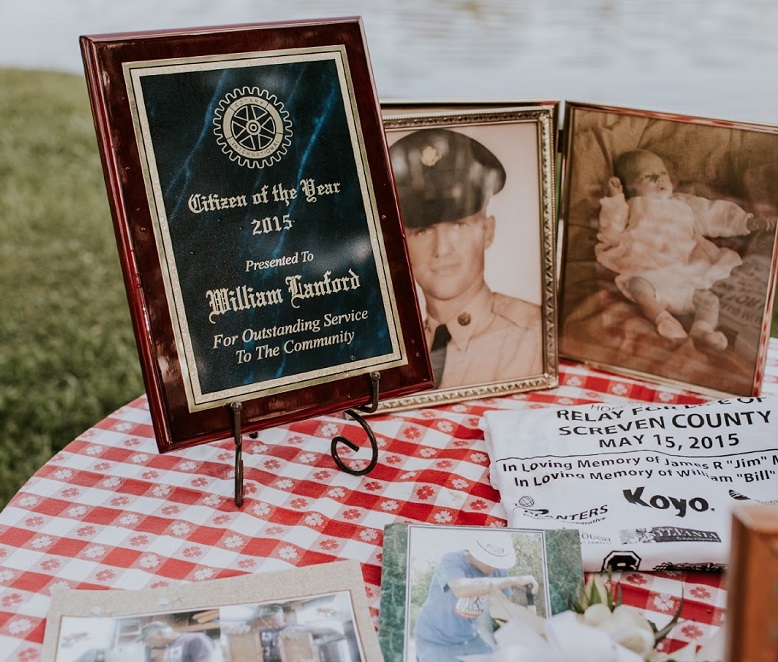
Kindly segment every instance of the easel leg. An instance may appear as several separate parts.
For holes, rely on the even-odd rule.
[[[233,428],[235,444],[234,493],[234,502],[237,507],[241,507],[243,503],[243,470],[242,447],[241,418],[242,403],[238,402],[234,402],[230,405],[233,416]]]
[[[370,442],[371,452],[371,459],[367,466],[361,470],[350,469],[340,458],[337,451],[338,444],[343,443],[355,452],[360,448],[346,437],[338,435],[332,439],[331,448],[331,454],[335,462],[340,469],[352,475],[360,476],[369,473],[376,466],[378,457],[378,447],[374,433],[363,417],[352,408],[344,412],[357,421],[366,433]],[[378,409],[380,373],[376,372],[370,372],[372,403],[359,409],[364,412],[371,413]]]

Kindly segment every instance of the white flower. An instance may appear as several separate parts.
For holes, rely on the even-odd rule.
[[[645,655],[653,646],[653,636],[648,650],[638,653],[623,646],[617,641],[605,630],[587,625],[572,611],[567,611],[547,619],[545,626],[546,639],[560,656],[560,660],[572,662],[596,661],[601,662],[611,661],[616,662],[643,662]]]
[[[235,535],[225,539],[224,543],[227,548],[233,549],[239,547],[244,544],[244,540],[241,536]]]
[[[508,662],[521,659],[546,662],[667,662],[668,656],[655,650],[656,641],[661,639],[677,620],[678,613],[668,626],[658,633],[637,608],[621,604],[614,605],[612,591],[600,575],[588,576],[584,590],[576,601],[583,614],[568,610],[544,620],[526,608],[514,604],[497,589],[490,593],[490,611],[492,616],[505,624],[495,632],[496,649],[494,653],[483,657],[481,662]],[[694,647],[689,646],[680,657],[677,650],[672,656],[672,660],[687,662],[719,660],[717,656],[697,657]]]
[[[295,559],[299,556],[297,550],[290,546],[280,548],[279,552],[279,556],[284,559],[287,560]]]
[[[182,522],[176,522],[171,528],[172,534],[179,536],[185,536],[189,534],[192,530],[191,526],[186,523]]]
[[[654,649],[654,633],[649,623],[635,608],[625,605],[618,605],[612,612],[603,604],[594,604],[587,608],[581,619],[583,623],[599,629],[607,633],[613,641],[638,654],[644,658]]]
[[[118,521],[123,526],[131,527],[139,521],[139,517],[134,514],[128,514],[121,517]]]
[[[4,583],[9,582],[14,579],[15,573],[9,570],[0,570],[0,583]]]
[[[508,622],[495,633],[497,647],[493,654],[483,657],[484,662],[510,662],[514,660],[532,660],[536,662],[644,662],[644,658],[614,642],[606,632],[583,623],[573,611],[566,611],[544,620],[538,617],[516,618]],[[527,616],[535,615],[527,611]]]
[[[305,519],[305,523],[309,526],[314,527],[320,526],[323,522],[323,517],[318,513],[313,513],[308,515]]]
[[[306,453],[299,456],[298,459],[301,463],[308,464],[313,464],[316,460],[316,456],[310,453]]]
[[[156,485],[152,490],[152,494],[156,497],[161,498],[167,496],[171,491],[171,487],[167,485]]]
[[[77,518],[83,516],[87,512],[87,508],[83,506],[75,506],[68,509],[66,513],[68,517]]]
[[[267,516],[270,512],[270,506],[265,503],[260,503],[255,505],[252,509],[255,515],[262,517],[263,516]]]
[[[149,455],[144,453],[137,453],[130,457],[130,462],[137,464],[145,464],[149,459]]]
[[[115,477],[111,477],[104,479],[101,483],[102,487],[106,489],[111,489],[115,488],[120,485],[121,481],[119,478],[114,476]]]
[[[36,549],[41,549],[48,546],[52,544],[52,539],[48,536],[41,536],[43,537],[36,538],[31,542],[31,546]]]
[[[106,550],[102,545],[98,545],[90,547],[85,550],[84,554],[87,558],[94,559],[100,557],[104,555]]]
[[[694,642],[668,655],[655,650],[655,634],[651,625],[638,609],[624,605],[617,605],[612,611],[605,603],[595,603],[588,606],[582,615],[568,610],[544,620],[525,608],[512,603],[498,592],[490,594],[492,616],[505,622],[494,634],[497,645],[493,653],[480,657],[481,662],[509,662],[526,659],[535,662],[669,662],[710,662],[723,660],[725,635],[722,627],[698,652]]]
[[[203,569],[197,570],[194,574],[195,579],[199,581],[206,580],[210,579],[214,574],[214,569],[204,568]]]
[[[156,568],[159,564],[159,559],[156,555],[152,554],[148,554],[140,558],[139,563],[142,567],[147,569]]]
[[[26,618],[19,618],[11,621],[8,625],[8,630],[13,636],[19,635],[25,633],[29,631],[33,628],[33,623],[30,619]]]

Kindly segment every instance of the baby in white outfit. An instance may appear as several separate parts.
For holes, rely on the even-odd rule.
[[[729,249],[719,247],[705,237],[745,235],[755,230],[775,229],[775,222],[753,216],[734,203],[724,200],[710,200],[696,196],[674,192],[662,158],[647,150],[634,150],[620,155],[615,164],[615,176],[608,181],[608,197],[601,199],[600,228],[595,253],[600,264],[617,273],[615,284],[626,297],[637,304],[645,315],[655,323],[659,336],[679,342],[687,337],[720,350],[727,348],[727,337],[718,329],[719,299],[710,289],[716,281],[726,278],[735,267],[741,264],[741,256]],[[688,333],[676,316],[693,312],[693,321]]]

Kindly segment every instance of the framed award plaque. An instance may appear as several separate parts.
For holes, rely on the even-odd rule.
[[[369,404],[377,375],[381,398],[399,396],[432,386],[432,378],[361,21],[352,19],[81,37],[81,47],[120,256],[158,446],[161,452],[225,437],[234,429],[231,408],[240,402],[243,432]]]

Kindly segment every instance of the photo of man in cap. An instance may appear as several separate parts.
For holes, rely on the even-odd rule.
[[[489,211],[489,203],[506,185],[506,170],[496,156],[479,141],[456,130],[440,128],[414,130],[390,145],[390,153],[401,211],[406,229],[409,254],[414,276],[424,296],[426,335],[437,388],[446,389],[520,379],[543,373],[543,344],[541,306],[535,303],[493,291],[485,279],[486,251],[494,243],[497,221]],[[523,261],[522,246],[515,246],[515,261]]]
[[[416,658],[419,662],[455,662],[460,656],[491,653],[492,648],[480,635],[478,619],[488,606],[488,597],[493,586],[509,595],[514,587],[529,587],[533,596],[537,594],[539,586],[533,575],[508,576],[508,571],[516,565],[517,559],[511,535],[504,531],[484,531],[473,536],[466,548],[444,554],[434,572],[427,597],[416,619],[414,630]]]

